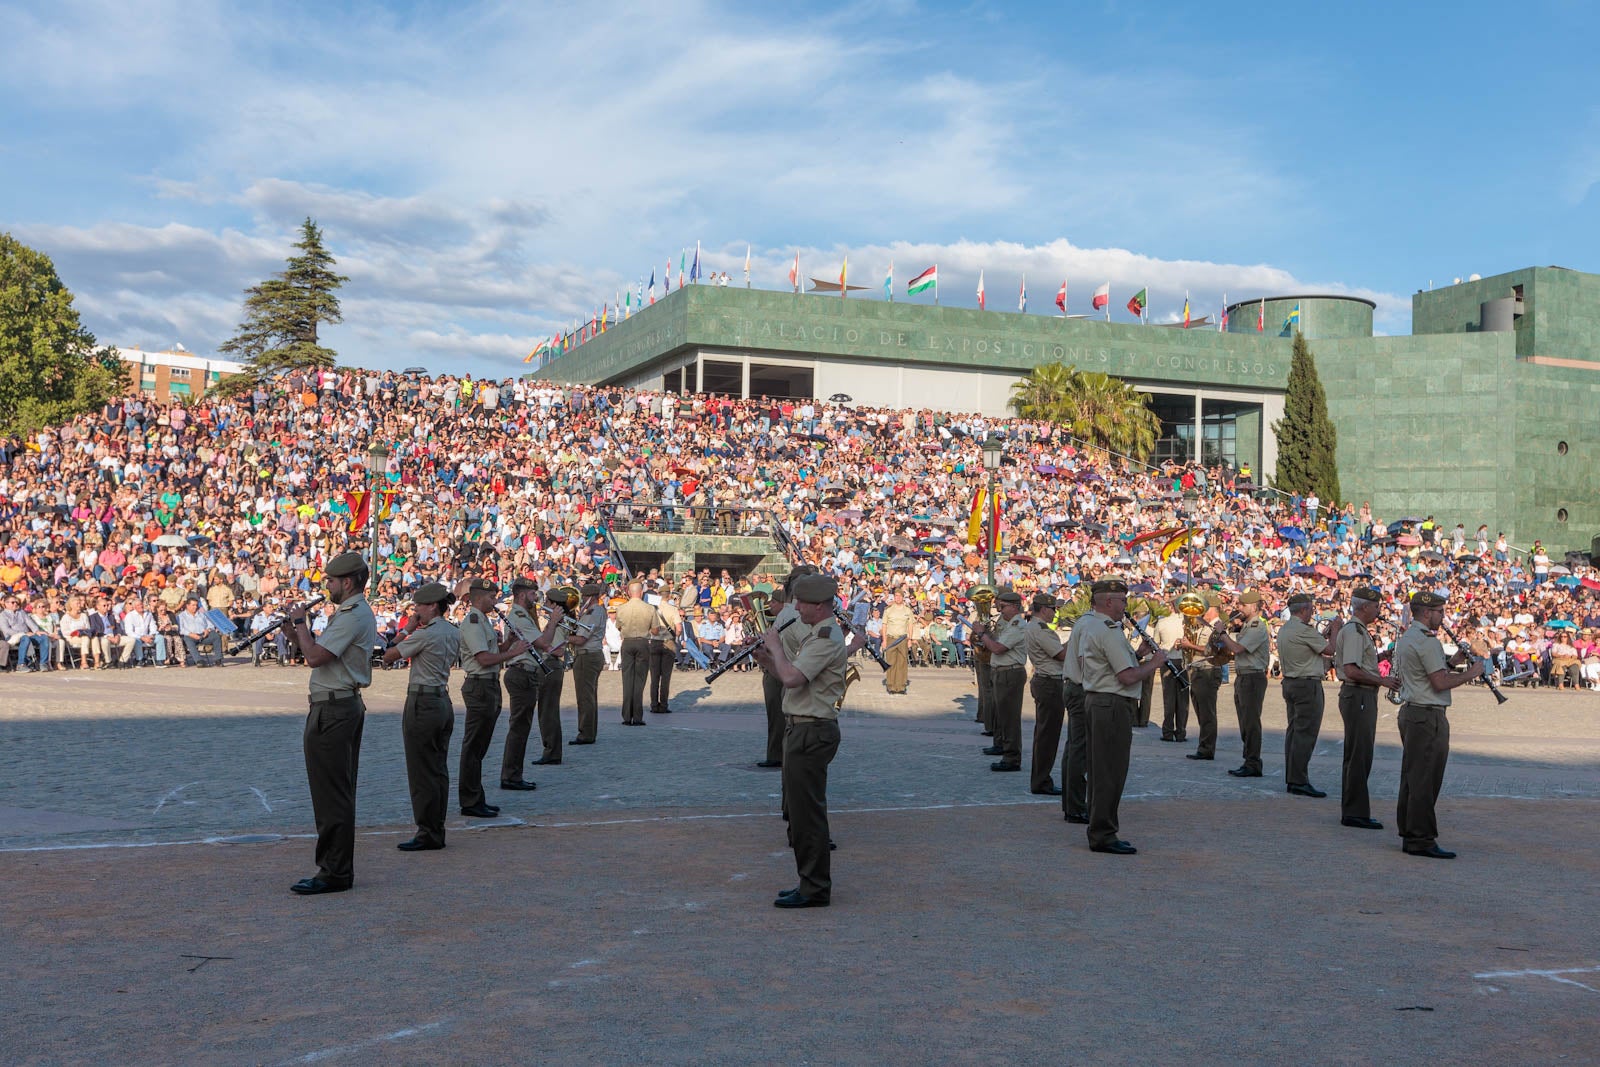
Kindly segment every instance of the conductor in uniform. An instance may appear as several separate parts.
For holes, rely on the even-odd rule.
[[[1310,624],[1315,600],[1308,594],[1300,593],[1289,597],[1288,606],[1291,617],[1278,632],[1278,651],[1283,674],[1282,690],[1286,708],[1285,753],[1285,778],[1287,791],[1292,794],[1316,798],[1326,797],[1326,793],[1315,788],[1309,781],[1309,762],[1316,745],[1324,713],[1324,694],[1322,683],[1330,659],[1334,653],[1333,640]]]
[[[1163,706],[1162,741],[1179,743],[1187,741],[1187,728],[1189,716],[1189,691],[1166,671],[1160,675]],[[1151,631],[1157,645],[1172,656],[1182,653],[1177,643],[1183,638],[1185,618],[1178,609],[1178,604],[1176,600],[1169,606],[1173,609],[1156,621]]]
[[[671,680],[676,660],[681,623],[680,610],[669,596],[661,596],[656,607],[657,619],[649,634],[649,670],[647,703],[652,714],[671,714],[670,704]]]
[[[458,793],[462,815],[491,819],[499,814],[499,807],[488,804],[482,783],[482,764],[502,708],[501,665],[522,655],[529,646],[519,638],[510,635],[502,642],[490,617],[498,595],[497,586],[482,577],[474,577],[467,583],[466,598],[469,609],[460,628],[460,655],[465,676],[462,693],[466,711],[458,779]]]
[[[1435,805],[1441,789],[1449,752],[1449,728],[1447,712],[1451,702],[1450,690],[1482,676],[1485,661],[1479,659],[1463,672],[1453,672],[1450,667],[1468,656],[1463,649],[1447,660],[1436,632],[1443,623],[1445,598],[1431,591],[1418,591],[1411,596],[1412,623],[1397,640],[1393,656],[1399,678],[1402,703],[1398,716],[1402,747],[1402,765],[1396,818],[1405,854],[1451,860],[1457,853],[1438,847]]]
[[[1338,708],[1345,727],[1341,786],[1341,825],[1366,829],[1382,829],[1382,823],[1371,817],[1368,782],[1375,744],[1379,688],[1398,690],[1401,683],[1397,673],[1384,677],[1379,672],[1376,646],[1369,630],[1380,614],[1380,595],[1376,589],[1361,586],[1351,593],[1351,619],[1336,633],[1334,666],[1341,683]]]
[[[627,585],[627,601],[617,609],[616,619],[621,638],[622,699],[621,708],[622,722],[626,725],[644,725],[645,691],[649,673],[650,633],[660,623],[657,610],[643,601],[643,583],[635,579]]]
[[[440,583],[428,583],[413,594],[413,609],[400,639],[383,653],[385,665],[409,658],[410,665],[406,699],[401,724],[409,790],[417,831],[412,839],[398,843],[397,849],[408,852],[443,849],[449,796],[448,748],[454,725],[454,711],[448,687],[450,674],[459,654],[459,630],[442,616],[456,598]]]
[[[884,609],[882,620],[882,638],[884,646],[884,655],[889,665],[885,678],[885,685],[889,694],[902,695],[908,691],[909,640],[900,640],[909,636],[909,628],[915,612],[905,602],[904,595],[896,590],[891,603]]]
[[[290,886],[295,894],[310,895],[348,890],[353,884],[353,855],[355,839],[355,802],[365,707],[360,691],[371,684],[371,658],[378,638],[374,615],[363,594],[370,574],[362,555],[348,552],[335,556],[324,568],[327,597],[337,607],[319,638],[313,636],[306,624],[306,607],[297,604],[288,614],[297,643],[310,670],[309,709],[303,736],[303,748],[317,834],[315,856],[319,872]]]
[[[1118,810],[1128,771],[1131,746],[1131,729],[1143,682],[1166,661],[1166,653],[1158,648],[1141,664],[1121,628],[1127,605],[1127,584],[1119,579],[1102,579],[1092,584],[1092,610],[1073,631],[1084,677],[1085,701],[1089,727],[1089,820],[1087,831],[1091,851],[1129,856],[1138,850],[1119,836]]]
[[[991,653],[990,668],[995,710],[995,744],[984,750],[986,754],[1000,756],[990,769],[999,772],[1019,771],[1021,759],[1021,715],[1027,657],[1025,626],[1021,618],[1022,598],[1015,590],[1007,589],[997,594],[996,599],[1000,621],[993,631],[975,630],[974,637]]]
[[[767,630],[753,656],[784,685],[785,732],[782,777],[783,796],[799,880],[797,887],[779,894],[773,905],[782,908],[827,907],[831,900],[831,860],[826,798],[827,772],[840,744],[837,707],[843,700],[848,649],[831,617],[838,583],[828,575],[812,574],[798,578],[790,589],[799,622],[787,629],[804,631],[791,657],[776,626]]]
[[[770,769],[783,767],[783,747],[786,725],[783,708],[785,688],[775,675],[763,666],[763,696],[767,727],[765,757],[757,763],[758,767]],[[781,588],[772,593],[767,606],[774,614],[766,628],[770,630],[782,630],[787,653],[792,657],[797,647],[804,628],[796,625],[785,626],[792,620],[798,621],[799,616],[791,596],[794,583],[800,578],[818,571],[812,564],[800,564],[786,576]]]
[[[1057,632],[1050,625],[1055,616],[1057,601],[1050,593],[1035,593],[1030,603],[1031,616],[1025,627],[1027,656],[1034,668],[1030,688],[1036,715],[1033,739],[1030,791],[1035,794],[1058,796],[1063,792],[1052,779],[1064,717],[1064,694],[1062,670],[1065,649]]]

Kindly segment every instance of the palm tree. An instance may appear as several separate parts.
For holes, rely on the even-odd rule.
[[[1063,404],[1075,388],[1077,373],[1072,366],[1056,362],[1036,366],[1027,377],[1012,384],[1009,405],[1020,417],[1057,421]]]
[[[1013,383],[1010,405],[1020,417],[1043,419],[1064,427],[1066,432],[1093,447],[1124,453],[1143,461],[1154,448],[1160,430],[1159,419],[1149,409],[1147,396],[1122,380],[1101,372],[1082,372],[1060,362],[1036,366],[1028,377]]]

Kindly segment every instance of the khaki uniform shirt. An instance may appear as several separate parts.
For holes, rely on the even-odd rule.
[[[659,643],[668,651],[677,651],[677,638],[680,622],[680,615],[677,606],[664,598],[657,608],[658,621],[651,635],[652,640]]]
[[[1125,686],[1116,677],[1121,671],[1139,666],[1138,661],[1119,623],[1098,612],[1092,611],[1082,617],[1074,630],[1072,640],[1077,643],[1084,688],[1088,692],[1117,695],[1138,700],[1141,694],[1142,681]]]
[[[1326,660],[1320,655],[1327,642],[1326,638],[1315,628],[1292,616],[1281,628],[1278,635],[1278,651],[1284,679],[1307,678],[1321,678],[1326,671]]]
[[[574,646],[573,653],[579,656],[585,655],[602,656],[607,622],[607,608],[603,602],[598,602],[593,607],[581,613],[577,620],[580,625],[589,626],[589,635],[585,640],[585,644],[581,647]]]
[[[1365,626],[1358,620],[1350,620],[1338,633],[1336,643],[1335,669],[1337,677],[1342,681],[1349,681],[1344,670],[1346,664],[1354,664],[1358,669],[1377,676],[1379,668],[1375,644]]]
[[[810,628],[802,622],[794,603],[785,603],[771,623],[772,628],[780,628],[793,619],[793,624],[780,631],[779,639],[786,655],[793,663],[801,644],[808,635]]]
[[[657,610],[641,600],[630,600],[618,608],[616,616],[618,629],[623,640],[647,638],[652,627],[656,625]]]
[[[374,615],[364,596],[358,594],[338,606],[321,635],[316,638],[316,644],[336,657],[332,662],[313,668],[309,683],[310,694],[314,697],[324,696],[329,693],[364,688],[371,684],[371,660],[377,639],[377,629]]]
[[[1066,654],[1062,662],[1062,674],[1065,679],[1081,686],[1084,682],[1080,658],[1081,634],[1088,632],[1080,624],[1090,616],[1086,614],[1073,621],[1065,646]]]
[[[807,685],[797,688],[785,688],[783,698],[784,714],[834,720],[839,716],[834,706],[840,702],[844,694],[847,657],[844,644],[838,634],[840,628],[836,620],[826,619],[814,627],[806,627],[801,621],[791,626],[784,636],[797,629],[804,631],[795,654],[791,658],[791,662],[808,680]]]
[[[475,609],[470,608],[459,630],[460,660],[464,671],[468,677],[498,678],[500,665],[484,666],[478,663],[476,656],[482,652],[499,653],[499,639],[493,623],[487,615]]]
[[[998,622],[992,634],[993,639],[1006,646],[1006,652],[991,653],[990,666],[991,670],[1024,666],[1027,660],[1027,635],[1025,625],[1020,613],[1008,622]]]
[[[1435,671],[1449,669],[1442,645],[1434,633],[1414,621],[1396,641],[1393,658],[1401,683],[1399,694],[1402,702],[1421,706],[1448,707],[1451,702],[1451,691],[1435,691],[1428,677]]]
[[[1174,611],[1157,620],[1154,626],[1150,628],[1151,634],[1160,648],[1174,655],[1179,655],[1180,651],[1177,647],[1177,642],[1183,636],[1185,616]]]
[[[1059,679],[1062,675],[1063,665],[1060,656],[1063,645],[1057,632],[1042,621],[1031,619],[1025,625],[1025,633],[1027,657],[1032,664],[1036,675]]]
[[[529,671],[538,670],[532,643],[543,631],[534,615],[519,605],[514,604],[506,616],[508,628],[512,636],[522,639],[530,646],[529,650],[507,662],[506,666],[519,668]]]
[[[898,637],[908,635],[914,613],[909,605],[892,603],[884,609],[883,620],[883,635],[887,643]]]
[[[413,685],[434,686],[448,686],[451,669],[459,657],[460,635],[456,627],[441,617],[416,630],[396,644],[402,655],[410,659],[409,683]]]
[[[1247,650],[1235,657],[1235,667],[1238,672],[1265,672],[1270,665],[1271,649],[1270,631],[1265,621],[1258,616],[1243,626],[1234,640]],[[1279,645],[1281,658],[1282,652],[1282,637],[1280,633]]]

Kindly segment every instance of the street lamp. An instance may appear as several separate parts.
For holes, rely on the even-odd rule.
[[[379,491],[386,479],[387,463],[390,453],[386,445],[375,441],[368,448],[369,496],[369,579],[371,591],[375,595],[378,589],[377,540],[376,532],[380,503]]]
[[[1004,444],[996,437],[986,437],[982,445],[983,468],[988,472],[988,487],[989,525],[986,548],[987,564],[987,583],[992,587],[994,583],[994,552],[997,539],[998,523],[999,518],[996,512],[994,482],[996,473],[1000,467]]]

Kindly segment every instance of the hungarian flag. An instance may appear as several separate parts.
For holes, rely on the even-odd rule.
[[[967,530],[967,542],[969,546],[974,547],[978,545],[981,534],[984,505],[985,489],[980,486],[975,492],[971,505]]]
[[[1128,302],[1126,306],[1128,311],[1134,316],[1142,319],[1147,303],[1147,289],[1141,288]]]
[[[914,295],[932,288],[937,295],[937,265],[935,264],[910,280],[907,286],[907,295]]]
[[[1057,307],[1065,314],[1066,312],[1067,290],[1067,281],[1064,279],[1058,291],[1055,302]]]
[[[1108,308],[1109,302],[1109,282],[1099,287],[1095,290],[1092,298],[1092,310],[1100,310]]]
[[[347,531],[353,533],[362,531],[368,526],[371,515],[371,498],[369,493],[363,490],[345,491],[344,497],[350,512]]]
[[[985,299],[984,278],[982,269],[980,271],[980,277],[978,281],[977,291],[976,291],[978,306],[980,310],[984,310],[986,302]]]
[[[789,272],[789,280],[795,293],[799,293],[799,257],[798,252],[795,255],[793,263]]]

